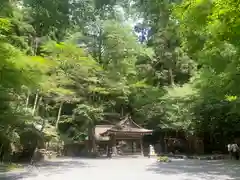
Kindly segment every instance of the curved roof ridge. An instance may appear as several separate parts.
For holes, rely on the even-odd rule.
[[[141,129],[146,129],[136,123],[131,117],[129,114],[125,116],[123,120],[122,120],[118,123],[116,124],[119,125],[123,125],[123,124],[127,122],[125,121],[130,121],[132,124]]]

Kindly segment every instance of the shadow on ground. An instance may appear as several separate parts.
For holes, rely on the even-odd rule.
[[[47,161],[35,164],[36,165],[31,165],[25,166],[25,170],[27,171],[17,173],[17,172],[10,173],[6,173],[6,175],[1,176],[0,179],[3,180],[21,180],[27,177],[32,177],[36,176],[41,175],[47,176],[51,174],[61,174],[72,169],[82,167],[82,168],[87,167],[89,167],[89,165],[85,163],[84,164],[81,160],[63,159],[58,159],[60,160]]]
[[[216,180],[214,179],[223,180],[229,180],[234,179],[239,180],[240,178],[240,162],[236,161],[231,161],[223,160],[215,161],[193,160],[177,160],[179,161],[175,161],[168,163],[162,163],[158,162],[151,165],[147,167],[147,171],[151,171],[158,174],[171,175],[183,175],[187,177],[191,177],[191,180],[197,179],[206,180]]]

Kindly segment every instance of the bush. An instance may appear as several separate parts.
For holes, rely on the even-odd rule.
[[[0,164],[0,172],[5,172],[12,171],[18,169],[23,169],[23,166],[18,164],[10,163],[6,163],[8,164]]]
[[[6,169],[9,171],[10,171],[18,169],[22,169],[24,167],[18,164],[14,164],[12,163],[8,165]]]
[[[170,162],[172,161],[168,158],[170,157],[164,156],[160,156],[157,158],[158,162]]]

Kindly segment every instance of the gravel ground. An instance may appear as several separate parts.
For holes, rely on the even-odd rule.
[[[64,159],[58,159],[40,164],[35,167],[26,167],[26,172],[13,173],[5,174],[5,176],[0,177],[1,180],[53,180],[77,180],[85,178],[89,180],[129,180],[175,180],[231,180],[233,179],[240,180],[240,162],[234,161],[228,161],[224,160],[218,161],[182,160],[174,160],[170,163],[165,164],[156,162],[156,158],[129,158],[111,159],[72,159],[68,158]]]

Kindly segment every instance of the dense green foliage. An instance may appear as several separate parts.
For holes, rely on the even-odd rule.
[[[96,150],[93,133],[95,124],[106,122],[114,123],[122,116],[130,114],[137,123],[152,129],[167,128],[177,130],[183,130],[186,134],[199,136],[212,143],[222,146],[231,138],[238,135],[240,125],[238,108],[240,92],[238,87],[240,66],[239,55],[240,46],[238,41],[240,24],[239,18],[238,1],[185,0],[181,1],[137,0],[133,1],[119,0],[112,1],[82,0],[78,1],[58,0],[51,1],[19,0],[11,1],[5,0],[0,6],[0,147],[1,157],[14,146],[20,149],[28,148],[29,144],[35,146],[40,144],[39,139],[46,141],[73,140],[81,140],[87,134],[92,142],[92,151]],[[30,133],[33,138],[28,138]]]

